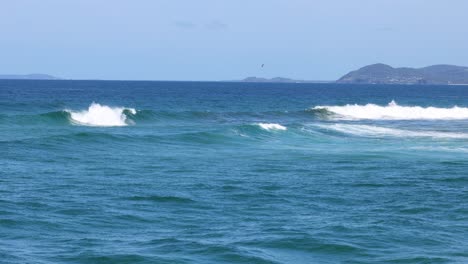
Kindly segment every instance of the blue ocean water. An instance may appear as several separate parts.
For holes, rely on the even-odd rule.
[[[196,82],[54,81],[5,81],[0,82],[0,263],[467,263],[468,256],[468,86],[407,86],[308,84],[272,84]]]

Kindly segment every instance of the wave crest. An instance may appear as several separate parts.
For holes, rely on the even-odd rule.
[[[275,130],[279,130],[284,131],[288,129],[286,127],[279,124],[273,123],[258,123],[257,125],[261,128],[268,131]]]
[[[70,114],[70,118],[73,123],[81,125],[90,126],[102,126],[106,127],[115,126],[126,126],[132,123],[127,118],[127,114],[136,115],[136,110],[132,108],[114,107],[103,105],[98,104],[93,102],[88,108],[87,110],[81,111],[77,111],[65,110]]]
[[[318,127],[329,130],[333,130],[340,133],[351,134],[351,135],[367,137],[397,137],[410,138],[408,137],[417,138],[424,138],[457,139],[468,139],[468,134],[464,133],[445,132],[439,131],[415,131],[384,127],[365,125],[339,124],[334,124],[330,125],[317,125]]]
[[[401,106],[392,100],[388,105],[384,106],[373,104],[360,105],[356,104],[353,105],[349,104],[342,106],[317,106],[311,109],[314,110],[326,110],[337,115],[342,119],[360,119],[383,120],[459,120],[468,119],[468,108],[455,106],[451,108],[423,107],[419,106]]]

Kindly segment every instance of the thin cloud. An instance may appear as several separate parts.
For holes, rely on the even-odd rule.
[[[214,30],[225,30],[229,28],[228,24],[225,23],[219,20],[215,20],[211,21],[205,25],[207,29]]]
[[[177,21],[174,23],[176,27],[184,29],[192,29],[196,28],[196,24],[193,23],[188,21]]]

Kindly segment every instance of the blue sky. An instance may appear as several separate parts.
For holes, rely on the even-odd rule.
[[[396,66],[419,67],[434,64],[445,64],[468,65],[468,1],[463,0],[264,0],[41,0],[4,0],[0,4],[0,74],[47,73],[65,78],[84,79],[205,80],[230,80],[253,76],[272,77],[281,76],[299,79],[322,80],[336,79],[350,70],[372,63],[381,62]]]

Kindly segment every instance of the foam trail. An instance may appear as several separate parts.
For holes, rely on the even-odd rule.
[[[398,129],[366,125],[337,124],[331,125],[316,125],[322,128],[334,130],[343,133],[355,135],[359,136],[374,137],[419,137],[436,138],[459,139],[468,139],[468,134],[464,133],[439,132],[437,131],[415,131]]]
[[[359,105],[356,104],[352,105],[348,104],[344,106],[317,106],[312,109],[317,110],[322,110],[324,109],[339,115],[339,118],[346,119],[360,119],[383,120],[459,120],[468,119],[468,108],[455,106],[451,108],[423,107],[417,106],[400,106],[395,101],[391,101],[387,106],[381,106],[373,104]]]
[[[257,125],[261,127],[263,129],[268,131],[273,130],[281,130],[283,131],[288,129],[286,127],[279,124],[271,123],[258,123]]]
[[[113,126],[128,126],[127,117],[124,111],[126,110],[133,114],[136,114],[136,110],[131,108],[114,107],[110,107],[105,105],[101,105],[96,103],[92,103],[87,110],[77,112],[68,110],[65,110],[70,113],[70,117],[73,123],[89,126],[106,126],[104,127]]]

